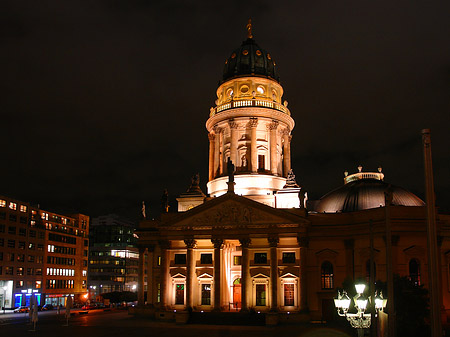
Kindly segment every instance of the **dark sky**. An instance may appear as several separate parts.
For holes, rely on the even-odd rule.
[[[311,199],[317,199],[327,192],[342,185],[343,171],[355,172],[359,163],[368,171],[382,166],[386,181],[405,188],[424,198],[423,156],[420,131],[424,128],[431,128],[437,203],[441,210],[450,211],[450,158],[449,153],[450,99],[450,1],[416,1],[221,1],[35,1],[3,0],[0,6],[1,128],[2,149],[0,194],[40,204],[42,208],[62,212],[78,211],[93,216],[114,212],[130,217],[138,217],[141,201],[145,200],[154,217],[157,213],[163,188],[168,188],[171,200],[186,190],[194,173],[200,172],[202,189],[206,192],[208,161],[208,140],[205,126],[226,59],[246,37],[245,26],[249,17],[253,20],[254,40],[276,60],[286,99],[296,124],[292,142],[292,164],[298,182],[308,189]]]

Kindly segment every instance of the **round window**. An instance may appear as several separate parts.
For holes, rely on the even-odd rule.
[[[233,94],[233,90],[234,89],[231,88],[227,89],[226,95],[228,96],[232,96]]]
[[[264,94],[265,90],[264,91],[264,87],[260,86],[257,87],[257,92],[260,94]]]
[[[245,94],[246,93],[249,91],[249,87],[246,85],[242,85],[240,88],[241,93]]]

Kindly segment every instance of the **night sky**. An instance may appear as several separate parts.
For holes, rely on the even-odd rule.
[[[371,172],[381,165],[387,182],[406,188],[424,199],[424,183],[421,129],[431,128],[435,188],[440,211],[450,212],[450,158],[449,153],[450,99],[450,1],[444,1],[227,1],[35,1],[4,0],[0,6],[1,128],[2,149],[0,194],[39,204],[43,209],[59,212],[80,212],[93,216],[116,213],[138,220],[141,202],[145,199],[151,218],[158,215],[163,189],[169,189],[172,211],[176,209],[175,198],[189,187],[192,174],[200,172],[202,190],[206,193],[208,162],[208,140],[205,126],[226,58],[245,40],[247,19],[252,17],[254,38],[261,48],[269,51],[275,60],[292,116],[296,122],[291,146],[293,167],[298,183],[308,190],[310,199],[316,199],[343,184],[343,171],[354,173],[359,164]]]

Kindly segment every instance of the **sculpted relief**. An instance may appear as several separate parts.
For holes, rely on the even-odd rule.
[[[191,222],[193,226],[245,226],[264,219],[264,216],[258,211],[252,208],[245,206],[239,204],[229,203],[215,209],[210,210],[206,212],[195,217]]]

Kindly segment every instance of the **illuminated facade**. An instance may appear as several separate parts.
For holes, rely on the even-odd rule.
[[[138,231],[140,252],[139,301],[143,309],[148,308],[158,318],[161,312],[200,311],[244,311],[272,312],[280,320],[289,318],[299,320],[332,319],[334,312],[333,299],[345,279],[369,278],[370,264],[370,227],[373,227],[375,278],[386,281],[386,225],[390,224],[392,235],[392,250],[393,272],[408,277],[418,284],[428,285],[426,247],[426,213],[423,201],[410,192],[386,183],[381,168],[376,172],[363,172],[361,166],[355,174],[345,174],[344,185],[313,203],[307,203],[307,197],[295,181],[290,165],[290,141],[294,123],[286,104],[282,103],[283,89],[278,81],[272,56],[257,45],[249,32],[249,38],[226,59],[223,79],[217,90],[216,107],[211,108],[206,125],[209,135],[209,163],[208,198],[200,192],[180,196],[178,213],[162,213],[160,220],[142,220]],[[438,223],[442,293],[442,308],[450,308],[450,278],[447,266],[450,262],[449,217],[438,215]],[[393,195],[392,204],[385,206],[385,191],[389,188]],[[146,308],[144,304],[144,279],[146,273],[148,283]]]
[[[79,214],[67,216],[41,210],[25,202],[6,197],[0,196],[0,291],[2,307],[11,308],[29,304],[31,294],[36,294],[40,303],[64,304],[68,294],[77,297],[86,292],[88,235],[89,217]]]
[[[91,296],[114,291],[135,291],[137,286],[137,274],[138,258],[137,239],[134,233],[136,227],[134,223],[115,214],[109,214],[109,215],[93,218],[91,223],[90,240],[89,267],[89,277],[88,284]]]

